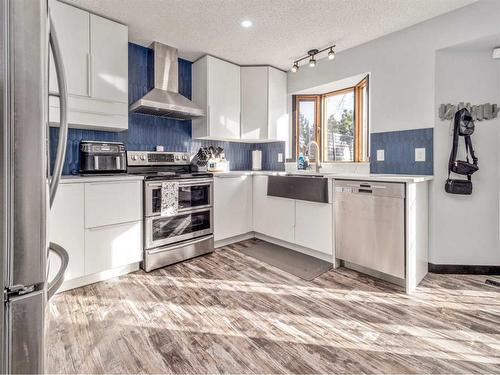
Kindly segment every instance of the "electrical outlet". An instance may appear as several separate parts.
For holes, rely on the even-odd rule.
[[[278,153],[278,162],[283,162],[283,153]]]
[[[426,160],[426,149],[424,148],[415,148],[415,161],[418,162],[425,162]]]
[[[378,161],[384,161],[385,159],[385,150],[383,149],[379,150],[377,150],[376,155],[377,162]]]

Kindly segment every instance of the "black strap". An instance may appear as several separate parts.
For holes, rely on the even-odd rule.
[[[453,137],[453,141],[452,148],[449,159],[448,168],[448,179],[452,171],[452,168],[457,159],[458,147],[460,132],[460,120],[464,111],[464,117],[471,116],[466,108],[463,108],[455,113],[454,120]],[[478,162],[478,158],[476,157],[475,152],[473,148],[471,139],[470,135],[464,136],[466,155],[466,159],[469,163],[469,155],[472,157],[473,164],[477,166]],[[467,175],[467,178],[470,182],[471,178],[471,175]]]
[[[453,140],[452,147],[449,159],[448,168],[448,177],[449,179],[452,169],[452,167],[455,162],[457,155],[458,148],[459,132],[461,113],[462,110],[455,112],[454,120],[453,135]]]
[[[472,158],[473,164],[477,166],[478,164],[478,159],[475,155],[475,153],[472,144],[471,137],[469,136],[464,136],[466,152],[467,162],[469,162],[469,153]]]

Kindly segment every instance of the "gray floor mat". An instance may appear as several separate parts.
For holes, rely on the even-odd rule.
[[[310,281],[332,268],[332,264],[323,260],[277,245],[267,242],[258,239],[256,242],[241,250],[245,254],[296,276],[305,280]]]

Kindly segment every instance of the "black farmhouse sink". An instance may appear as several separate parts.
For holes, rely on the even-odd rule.
[[[268,176],[267,195],[270,196],[315,202],[328,203],[328,180],[326,177],[319,175],[288,175],[284,176]]]

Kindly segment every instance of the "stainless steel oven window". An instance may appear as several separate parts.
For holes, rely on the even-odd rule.
[[[179,212],[183,212],[195,209],[208,208],[212,206],[213,198],[213,180],[207,179],[199,179],[197,180],[187,180],[179,183]],[[145,216],[149,217],[150,216],[160,215],[161,207],[161,182],[155,181],[157,182],[147,182],[145,186]]]
[[[155,216],[146,218],[145,227],[145,236],[146,248],[149,249],[177,242],[195,238],[213,233],[213,212],[212,208],[199,209],[181,212],[177,215],[169,217]]]

